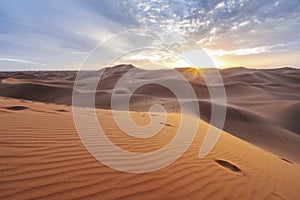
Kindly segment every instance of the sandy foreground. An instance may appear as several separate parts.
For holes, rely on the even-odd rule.
[[[0,104],[0,164],[0,199],[75,199],[79,198],[90,199],[295,199],[299,199],[300,171],[300,166],[297,164],[261,149],[223,131],[215,147],[209,155],[202,159],[198,158],[199,150],[208,127],[207,123],[199,119],[199,128],[195,139],[190,147],[183,156],[172,164],[160,170],[143,174],[125,173],[110,168],[97,161],[83,146],[76,131],[70,106],[50,104],[0,97]],[[180,119],[180,113],[169,113],[164,127],[160,133],[148,139],[137,139],[124,134],[115,124],[110,110],[99,110],[97,112],[101,126],[113,143],[126,150],[134,152],[149,152],[160,148],[170,141],[176,133]],[[149,123],[149,114],[144,112],[130,112],[136,123],[143,125]]]

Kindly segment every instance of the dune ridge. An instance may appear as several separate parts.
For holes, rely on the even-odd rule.
[[[227,105],[217,105],[227,107],[227,113],[224,130],[244,140],[295,162],[300,162],[300,158],[297,154],[300,150],[300,127],[298,120],[300,114],[299,95],[300,85],[300,70],[292,68],[266,69],[229,68],[220,70],[219,71],[224,81],[227,99]],[[76,71],[52,71],[44,72],[1,72],[0,96],[16,98],[34,101],[68,105],[72,105],[72,91],[73,85],[76,75]],[[111,109],[111,96],[113,91],[120,96],[128,95],[128,88],[132,85],[145,81],[154,80],[168,80],[179,87],[182,83],[174,78],[167,69],[161,70],[151,70],[149,71],[137,68],[131,65],[121,65],[110,68],[102,69],[103,75],[96,91],[96,107],[103,109]],[[167,112],[180,112],[179,105],[173,93],[166,88],[156,84],[147,84],[137,89],[130,99],[130,110],[135,111],[148,111],[149,107],[156,103],[163,105]],[[209,123],[211,108],[210,96],[205,81],[199,74],[195,74],[195,70],[187,68],[175,69],[182,74],[192,85],[199,99],[187,101],[197,101],[200,107],[200,118]],[[85,71],[85,78],[87,82],[96,77],[99,71]],[[126,81],[121,88],[115,88],[115,83],[124,75]],[[207,71],[206,76],[210,78],[209,71],[214,69],[203,69],[196,73],[202,73]],[[211,87],[220,87],[218,84]],[[88,94],[91,91],[83,91]]]

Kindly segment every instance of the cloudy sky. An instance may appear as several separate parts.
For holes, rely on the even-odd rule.
[[[112,57],[105,55],[112,51],[116,55],[129,50],[134,47],[148,47],[157,43],[160,34],[171,32],[182,35],[187,40],[193,40],[181,44],[186,47],[173,50],[181,56],[192,51],[196,44],[206,51],[213,60],[216,66],[222,67],[237,66],[264,68],[286,66],[300,67],[300,0],[294,0],[206,0],[89,0],[0,0],[0,70],[25,70],[78,69],[88,55],[99,43],[103,43],[97,56],[99,65],[102,65],[101,61]],[[123,58],[123,61],[143,60],[151,62],[161,60],[169,62],[170,66],[178,67],[183,63],[179,61],[175,61],[162,53],[148,50],[143,52],[132,52]],[[135,29],[140,32],[136,35],[131,31],[126,35],[121,32]],[[142,28],[146,30],[144,34],[140,34]],[[156,40],[148,36],[154,34]],[[118,37],[114,35],[120,33]]]

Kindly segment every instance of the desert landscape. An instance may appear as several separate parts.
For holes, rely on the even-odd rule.
[[[126,173],[111,168],[98,161],[90,154],[82,143],[77,133],[72,114],[72,90],[77,71],[40,71],[18,72],[1,72],[0,96],[1,128],[1,150],[0,199],[7,199],[186,199],[297,199],[299,195],[300,173],[299,158],[300,142],[298,116],[299,118],[299,97],[300,70],[292,68],[268,69],[264,70],[241,68],[220,69],[226,91],[227,105],[219,105],[227,108],[225,125],[220,138],[214,148],[205,158],[199,159],[198,153],[209,125],[211,103],[209,93],[204,80],[199,76],[195,79],[195,73],[206,73],[204,68],[197,71],[187,68],[176,69],[191,83],[197,95],[197,101],[200,107],[200,116],[196,116],[199,126],[195,139],[189,148],[180,158],[170,165],[159,170],[147,173]],[[130,86],[122,84],[122,88],[114,88],[120,77],[126,75],[129,83],[152,79],[172,79],[169,70],[145,70],[129,65],[119,65],[114,67],[102,69],[103,75],[97,88],[95,102],[99,123],[111,141],[121,148],[131,152],[150,152],[165,146],[175,135],[180,123],[180,107],[173,93],[160,85],[150,84],[140,87],[132,96],[130,102],[130,113],[136,124],[145,125],[149,123],[150,115],[157,116],[160,114],[147,111],[153,103],[163,105],[167,112],[167,121],[163,123],[163,128],[157,135],[143,140],[126,135],[115,122],[110,105],[113,90],[123,90]],[[86,72],[88,78],[96,72]],[[126,95],[126,91],[119,94]]]
[[[75,199],[110,200],[300,200],[300,195],[300,32],[300,4],[297,0],[83,0],[0,0],[0,200],[71,200]]]

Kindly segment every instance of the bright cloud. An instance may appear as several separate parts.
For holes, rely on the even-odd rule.
[[[58,0],[48,1],[29,0],[25,1],[19,0],[1,0],[0,5],[0,57],[18,59],[21,66],[24,60],[34,63],[42,63],[48,66],[67,66],[78,66],[91,49],[101,42],[122,31],[132,28],[158,28],[162,33],[166,30],[178,32],[195,41],[204,48],[209,50],[216,56],[231,55],[236,56],[255,55],[263,53],[284,52],[289,55],[300,51],[300,7],[299,0],[272,0],[268,1],[252,0],[220,0],[206,1],[192,0],[188,1],[180,0],[126,0],[122,1],[116,0],[68,0],[62,1]],[[107,46],[108,51],[122,51],[123,46],[131,42],[139,42],[139,40],[128,41],[124,39]],[[9,68],[6,61],[0,59],[0,70]],[[190,51],[190,47],[178,49],[179,54],[186,50]],[[135,58],[140,59],[141,55]]]

